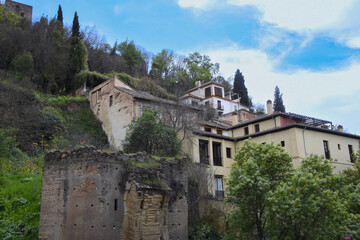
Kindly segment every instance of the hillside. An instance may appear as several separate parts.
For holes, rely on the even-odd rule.
[[[26,87],[26,83],[20,84],[1,79],[0,84],[0,209],[0,239],[37,239],[41,196],[43,155],[53,149],[73,149],[85,145],[93,145],[101,149],[108,149],[107,138],[102,130],[101,125],[94,116],[89,107],[89,103],[86,97],[76,97],[48,95],[37,92]]]

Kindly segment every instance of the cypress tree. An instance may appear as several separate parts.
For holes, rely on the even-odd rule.
[[[251,103],[249,98],[247,89],[245,85],[245,81],[244,77],[241,72],[237,68],[235,75],[234,81],[233,88],[234,93],[238,93],[240,98],[240,103],[246,106],[251,107]]]
[[[72,29],[72,37],[80,37],[80,28],[77,12],[75,11],[73,22]]]
[[[62,25],[63,23],[63,15],[61,5],[59,5],[57,15],[57,21],[61,22]]]
[[[281,94],[279,89],[277,85],[275,88],[274,99],[274,103],[273,110],[279,112],[284,112],[285,114],[285,107],[283,103],[282,94]]]

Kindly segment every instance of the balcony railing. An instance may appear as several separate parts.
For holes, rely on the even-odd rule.
[[[203,164],[209,164],[209,156],[200,156],[200,163]]]
[[[224,200],[224,191],[222,190],[215,190],[215,199],[220,201]]]
[[[217,156],[213,156],[213,164],[216,166],[222,166],[222,158]]]
[[[217,110],[224,111],[224,105],[217,105]]]

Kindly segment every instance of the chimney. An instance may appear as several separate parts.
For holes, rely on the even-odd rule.
[[[201,85],[201,81],[199,80],[195,82],[195,86],[198,87],[202,86]]]
[[[268,100],[266,105],[267,107],[267,115],[269,115],[273,114],[273,108],[272,101],[270,100]]]
[[[342,125],[338,125],[337,130],[339,132],[344,132],[343,126]]]

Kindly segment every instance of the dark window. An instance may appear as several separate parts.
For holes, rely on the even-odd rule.
[[[227,158],[231,158],[231,148],[226,148],[226,152]]]
[[[342,145],[338,144],[338,150],[341,150],[341,146]]]
[[[218,110],[222,110],[221,101],[219,99],[217,102],[218,107],[217,105]]]
[[[221,143],[213,142],[212,146],[213,148],[213,164],[216,166],[222,166],[221,149]]]
[[[209,164],[208,147],[208,141],[203,140],[199,140],[199,151],[200,159],[200,163],[205,164]]]
[[[205,106],[209,106],[209,101],[206,101],[205,104]]]
[[[324,149],[325,157],[326,159],[330,159],[331,155],[330,157],[330,152],[328,144],[328,141],[323,140],[325,141],[323,141]]]
[[[285,147],[285,141],[281,141],[281,146],[284,147]]]
[[[113,103],[113,96],[111,94],[109,101],[109,107],[111,107]]]
[[[221,97],[223,97],[222,93],[222,89],[217,87],[215,87],[215,95]]]
[[[260,132],[260,128],[259,124],[256,124],[255,126],[255,130],[256,134],[258,132]]]
[[[218,129],[217,132],[217,134],[222,135],[222,130]]]
[[[24,17],[24,13],[19,14],[22,16],[20,17]]]
[[[210,127],[206,127],[204,128],[206,132],[211,132],[211,128]]]
[[[249,129],[250,128],[246,127],[244,129],[244,135],[249,135]]]
[[[211,88],[209,87],[205,89],[205,97],[207,97],[211,96]]]
[[[218,200],[223,200],[224,198],[224,194],[223,181],[223,177],[219,175],[215,175],[214,179],[215,195],[215,199]]]
[[[116,198],[114,201],[114,211],[117,211],[118,206],[118,202]]]
[[[353,151],[353,146],[352,145],[348,145],[348,147],[350,159],[350,160],[353,164],[355,160],[355,157]]]
[[[195,101],[191,101],[191,105],[194,106],[198,106],[198,102]]]

